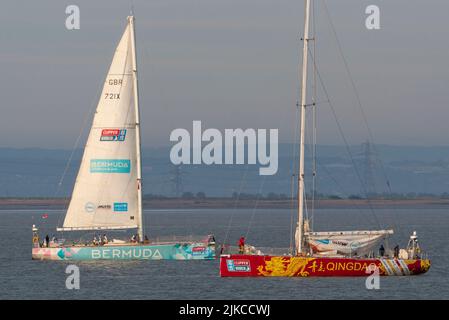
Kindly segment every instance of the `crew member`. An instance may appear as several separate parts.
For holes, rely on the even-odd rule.
[[[379,253],[381,257],[383,257],[385,252],[385,249],[383,245],[381,245],[379,249]]]
[[[242,254],[244,253],[245,241],[245,239],[242,235],[239,240],[239,244],[238,242],[239,248],[239,253]]]
[[[399,245],[396,245],[394,248],[394,257],[397,258],[399,257]]]

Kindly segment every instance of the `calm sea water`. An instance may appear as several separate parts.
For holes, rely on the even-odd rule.
[[[218,261],[127,261],[75,262],[80,269],[81,279],[81,290],[68,290],[65,286],[65,268],[70,263],[37,261],[31,261],[31,226],[34,222],[39,225],[43,234],[52,234],[63,212],[56,210],[0,210],[0,242],[2,246],[0,253],[0,299],[7,299],[410,299],[449,299],[449,248],[448,244],[449,208],[431,208],[407,209],[377,209],[374,214],[369,210],[347,209],[335,209],[317,210],[315,216],[315,230],[373,229],[379,227],[393,227],[396,233],[390,241],[391,245],[399,244],[405,246],[411,231],[417,230],[422,248],[428,252],[433,265],[427,274],[413,277],[381,277],[379,290],[366,290],[364,278],[219,278]],[[176,235],[204,235],[214,233],[219,244],[226,238],[228,243],[235,244],[241,235],[247,235],[247,243],[257,246],[290,247],[290,210],[265,209],[261,210],[241,209],[203,209],[199,210],[153,210],[145,211],[146,232],[150,237]],[[48,212],[48,219],[42,220],[41,215]]]

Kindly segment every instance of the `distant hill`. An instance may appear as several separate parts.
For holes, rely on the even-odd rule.
[[[440,194],[449,192],[449,147],[388,146],[382,145],[367,152],[366,146],[350,146],[352,160],[348,155],[346,148],[341,146],[317,146],[317,184],[319,193],[334,194],[339,196],[362,195],[367,192],[383,193],[388,191],[386,176],[394,193],[417,193]],[[179,170],[170,162],[169,153],[171,148],[143,148],[143,167],[144,193],[170,196],[174,196],[176,192],[203,192],[208,196],[231,196],[234,192],[267,194],[271,192],[289,195],[293,164],[293,147],[289,144],[280,144],[279,149],[279,170],[275,176],[258,176],[259,165],[182,165]],[[75,151],[70,165],[58,192],[58,185],[72,151],[65,150],[0,148],[0,197],[49,197],[70,195],[76,176],[83,150]],[[307,157],[306,166],[310,173],[311,159]],[[310,182],[309,173],[305,179]]]

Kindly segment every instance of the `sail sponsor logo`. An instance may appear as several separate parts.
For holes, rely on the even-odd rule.
[[[91,159],[90,164],[90,172],[93,173],[130,173],[131,164],[129,159]]]
[[[163,259],[163,258],[159,250],[157,249],[154,250],[150,248],[135,248],[124,248],[116,249],[118,248],[98,249],[91,249],[91,258],[94,259]]]
[[[352,249],[355,249],[361,247],[361,243],[357,241],[353,241],[355,242],[352,242],[349,244]]]
[[[97,208],[98,209],[111,209],[111,205],[105,204],[100,204],[102,205],[98,205]]]
[[[125,141],[126,133],[126,129],[103,129],[101,133],[100,140],[101,141]]]
[[[233,272],[250,272],[251,270],[250,265],[250,261],[246,259],[227,259],[226,262],[228,271]]]
[[[128,203],[113,203],[114,207],[113,211],[116,212],[127,212],[128,210]]]
[[[84,208],[86,212],[91,213],[95,211],[95,206],[92,202],[88,202],[86,203]]]
[[[334,240],[333,242],[332,240],[332,243],[337,245],[344,246],[348,246],[349,242],[345,241],[338,240]]]
[[[316,240],[316,241],[322,244],[329,245],[329,244],[333,244],[343,246],[348,246],[348,244],[354,244],[353,248],[354,247],[358,247],[359,245],[359,243],[358,242],[354,242],[350,243],[346,241],[342,240],[338,240],[320,239]]]

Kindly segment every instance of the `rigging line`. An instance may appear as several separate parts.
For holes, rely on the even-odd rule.
[[[136,181],[130,174],[127,182],[125,187],[124,185],[121,194],[121,201],[125,201],[129,188],[136,188]],[[115,154],[117,159],[117,157],[125,147],[123,144],[119,144],[117,147]],[[105,185],[103,189],[103,195],[105,195],[108,189],[107,187],[110,183],[109,181],[113,179],[111,175],[108,180],[109,180],[107,183],[105,180]],[[129,95],[129,99],[127,105],[130,106],[132,101],[134,100],[133,95]],[[142,218],[141,216],[143,233],[144,235],[145,233],[143,213],[142,211]],[[128,107],[128,110],[126,114],[125,121],[127,120],[131,111],[129,110],[132,109]],[[110,215],[106,217],[106,221],[111,221],[113,217]],[[142,191],[142,185],[144,183],[140,183],[140,187]],[[120,90],[124,89],[121,86]],[[142,207],[143,205],[143,199],[142,201]],[[143,212],[143,207],[142,210]]]
[[[314,61],[312,57],[313,62],[315,65],[317,77],[320,83],[324,93],[329,103],[332,113],[337,125],[338,130],[344,142],[346,150],[353,166],[357,177],[361,186],[361,190],[367,201],[369,208],[375,219],[380,228],[380,223],[374,211],[372,204],[368,198],[367,193],[366,187],[363,183],[360,173],[356,165],[354,158],[352,154],[347,140],[337,115],[333,104],[330,99],[328,92],[325,86],[322,78],[318,68],[317,68],[315,60]]]
[[[144,45],[140,46],[141,51],[143,47],[143,53],[141,56],[141,65],[148,65],[150,70],[149,73],[156,73],[154,72],[154,67],[152,63],[151,56],[148,49],[147,44],[146,46],[144,42]],[[142,73],[142,70],[145,71],[145,68],[141,69],[141,71],[139,71],[140,77],[140,83],[145,82],[145,72]],[[145,223],[147,223],[151,222],[151,218],[147,217],[144,221],[144,215],[142,212],[142,225],[145,229]],[[167,181],[163,181],[164,186],[163,188],[167,187],[167,189],[171,189],[171,182]],[[141,97],[139,97],[139,101],[141,105],[143,100],[144,102],[145,100],[145,96]],[[142,190],[142,197],[144,196],[143,193],[143,173],[142,176],[141,186]],[[165,100],[165,97],[162,97],[162,100]],[[168,193],[172,191],[168,190]],[[142,207],[143,205],[143,199],[142,201]],[[150,80],[147,82],[151,82]],[[164,101],[162,104],[164,105]],[[161,92],[159,93],[162,93],[162,89]]]
[[[298,162],[295,160],[299,158],[299,148],[296,147],[299,146],[300,142],[299,129],[300,123],[299,118],[300,120],[300,84],[302,80],[300,79],[301,67],[301,62],[302,50],[301,45],[303,31],[297,34],[298,51],[296,56],[298,57],[297,66],[296,89],[296,95],[295,116],[293,120],[295,124],[294,127],[293,144],[292,148],[291,185],[290,187],[291,191],[290,200],[291,198],[290,219],[290,254],[293,255],[294,249],[295,235],[294,230],[297,230],[294,226],[295,216],[296,211],[297,213],[297,201],[299,201],[296,194],[297,180],[298,166]]]
[[[349,67],[347,60],[343,52],[343,50],[334,25],[332,20],[325,0],[323,0],[323,3],[328,20],[333,32],[341,58],[342,58],[345,68],[346,71],[355,95],[357,102],[370,137],[373,141],[374,143],[374,139],[372,139],[372,133],[370,128],[368,124],[364,109],[363,109],[360,97],[350,70]]]
[[[135,24],[133,24],[131,30],[131,25],[129,26],[130,30],[129,40],[131,43],[131,47],[132,55],[130,63],[132,68],[135,72],[132,72],[132,87],[133,93],[129,96],[132,96],[134,111],[134,122],[133,120],[135,134],[139,141],[138,145],[136,147],[140,157],[135,161],[139,163],[139,168],[140,176],[135,181],[133,188],[137,188],[137,198],[140,199],[140,206],[137,210],[137,214],[140,215],[139,219],[140,224],[136,231],[138,235],[140,230],[142,233],[141,237],[145,237],[146,231],[144,212],[143,206],[144,200],[144,183],[142,165],[142,156],[141,129],[140,125],[141,121],[141,108],[139,104],[136,108],[136,102],[143,102],[141,101],[138,89],[138,84],[140,71],[137,67],[137,37],[135,31]],[[131,14],[135,20],[134,11],[134,2],[131,0]],[[127,118],[132,109],[128,107]],[[128,47],[127,58],[130,51]],[[140,241],[144,241],[144,239],[139,239]]]
[[[375,140],[368,122],[365,111],[363,107],[359,93],[355,84],[355,82],[351,72],[346,58],[343,52],[342,46],[337,34],[336,29],[331,18],[330,13],[326,4],[326,0],[323,0],[323,3],[328,20],[333,32],[341,58],[342,58],[345,68],[347,74],[354,92],[357,102],[357,104],[361,112],[364,123],[367,129],[370,140],[373,142],[374,147],[377,158],[380,164],[383,175],[390,193],[392,193],[389,180],[385,169],[382,161],[378,153],[376,146]]]
[[[101,81],[100,84],[97,88],[96,94],[90,104],[90,107],[86,113],[79,133],[77,138],[72,148],[71,153],[65,167],[60,179],[57,189],[54,195],[55,199],[61,188],[66,175],[69,168],[73,159],[75,153],[79,145],[82,136],[87,126],[89,119],[91,119],[93,113],[96,107],[95,101],[98,101],[99,97],[100,97],[103,84]],[[58,221],[58,225],[61,225],[61,221],[63,217],[63,212],[67,212],[70,200],[64,207],[61,214],[59,216]],[[61,236],[63,233],[63,231],[60,231]],[[76,185],[76,179],[75,182]]]
[[[317,181],[316,176],[317,172],[316,168],[317,148],[317,117],[316,108],[317,92],[316,69],[315,64],[313,64],[313,73],[312,71],[313,78],[312,87],[313,91],[312,96],[312,120],[313,124],[312,137],[313,146],[312,161],[312,195],[311,214],[309,223],[309,227],[313,231],[314,224],[315,202],[317,186]],[[312,1],[312,27],[313,49],[313,61],[316,61],[316,22],[315,5],[315,1]]]
[[[299,139],[298,135],[299,127],[299,121],[297,121],[299,118],[299,100],[297,100],[296,104],[294,121],[295,123],[294,135],[293,137],[292,156],[293,162],[292,160],[291,177],[291,184],[290,188],[291,192],[290,198],[291,196],[290,220],[290,254],[293,254],[293,245],[294,237],[293,228],[295,209],[295,197],[296,193],[295,186],[296,179],[297,161],[294,160],[297,159],[297,148],[296,148]]]
[[[264,175],[261,183],[259,189],[257,196],[255,205],[252,211],[245,236],[245,239],[247,239],[253,222],[256,210],[257,210],[261,195],[265,182],[267,176],[265,175]]]
[[[307,216],[307,222],[308,220],[308,214],[307,199],[307,195],[304,187],[303,189],[303,197],[304,201],[303,203],[305,214],[306,218]],[[299,220],[298,223],[295,229],[295,242],[296,240],[296,231],[298,230],[299,226]],[[304,233],[302,239],[299,239],[297,240],[302,242],[303,239],[305,239]]]
[[[304,143],[304,148],[305,150],[304,154],[312,154],[314,149],[310,147],[310,137],[305,130]],[[307,209],[307,200],[304,196],[304,206],[305,210],[304,215],[305,220],[309,220],[309,212]],[[306,187],[306,184],[307,176],[305,172],[304,175],[304,186],[303,192],[305,196],[307,191]],[[311,120],[310,119],[310,115],[306,113],[306,122]],[[308,157],[304,157],[304,163],[306,164]],[[306,167],[306,165],[303,166]]]
[[[296,175],[294,173],[291,177],[291,198],[290,217],[290,241],[289,254],[293,255],[293,249],[294,251],[293,244],[293,229],[294,217],[295,201],[294,197],[295,193],[296,193],[294,188]]]
[[[309,221],[309,223],[313,222],[313,210],[315,209],[316,193],[316,189],[314,188],[315,184],[312,183],[312,188],[310,198],[310,214],[309,216],[307,211],[306,213],[306,217]],[[305,144],[305,148],[306,148],[308,153],[313,153],[313,147],[314,146],[310,147],[310,138],[306,137],[306,140],[309,142]],[[311,161],[315,161],[314,166],[315,167],[314,172],[316,172],[316,165],[318,161],[316,158]],[[317,177],[312,175],[312,180]],[[304,190],[306,190],[305,187]]]
[[[307,219],[307,221],[309,220],[309,216],[307,202],[307,195],[305,189],[305,187],[303,190],[304,204],[305,215]]]
[[[299,194],[297,194],[299,187],[299,164],[297,160],[300,156],[299,151],[300,148],[296,149],[296,147],[300,145],[300,124],[301,112],[300,105],[301,97],[302,77],[300,76],[302,72],[302,62],[303,58],[300,52],[303,52],[301,48],[301,42],[303,39],[304,29],[297,34],[297,42],[299,46],[297,53],[298,54],[297,58],[298,60],[296,74],[296,97],[295,130],[293,141],[293,155],[292,176],[290,188],[291,188],[290,234],[290,254],[293,255],[295,250],[296,236],[297,225],[294,225],[296,213],[298,213]]]
[[[306,134],[305,139],[306,140],[305,147],[307,149],[307,153],[312,154],[312,183],[310,199],[311,200],[310,209],[310,215],[307,213],[306,217],[309,221],[309,223],[312,222],[315,208],[316,184],[317,161],[316,152],[316,124],[312,129],[312,138],[310,138],[310,135]],[[312,121],[315,122],[316,120],[316,114],[312,113]],[[316,104],[314,102],[312,105],[313,111],[315,111]],[[309,117],[308,121],[310,121],[310,115],[306,115]]]
[[[369,125],[367,117],[364,109],[362,103],[360,96],[346,58],[334,24],[331,17],[330,12],[327,5],[325,0],[322,0],[323,4],[328,21],[330,25],[335,38],[340,56],[343,61],[347,75],[350,81],[354,94],[356,98],[357,104],[360,111],[370,139],[373,145],[374,153],[380,166],[381,171],[390,196],[393,194],[390,181],[386,172],[384,164],[381,158],[371,129]],[[394,221],[392,226],[396,229],[396,224]],[[366,197],[371,207],[371,204],[366,193]],[[404,232],[400,231],[401,235],[404,236]]]
[[[294,248],[294,243],[295,239],[294,230],[294,218],[297,207],[296,204],[297,199],[296,198],[296,188],[297,166],[298,164],[296,160],[299,156],[297,153],[297,143],[299,146],[299,137],[298,133],[299,129],[299,119],[300,115],[299,110],[300,102],[299,104],[300,97],[299,92],[299,69],[297,73],[298,77],[296,78],[297,82],[296,86],[298,89],[296,92],[295,117],[293,118],[295,123],[294,128],[292,151],[291,177],[290,182],[290,192],[291,190],[290,199],[291,199],[290,204],[291,204],[290,211],[290,237],[289,235],[290,242],[289,253],[293,256]],[[298,69],[300,65],[300,56],[299,51],[297,55],[298,59],[297,65]],[[301,39],[299,35],[298,40],[298,44]]]
[[[234,202],[232,211],[226,231],[223,243],[223,246],[226,245],[229,235],[233,220],[236,210],[237,204],[240,199],[241,194],[243,189],[243,184],[245,183],[249,165],[249,164],[250,163],[246,164],[244,173],[240,182],[239,191],[236,198]]]
[[[325,165],[320,162],[321,161],[317,159],[317,163],[320,169],[324,171],[325,175],[326,173],[327,175],[343,193],[349,195],[349,193],[343,190],[345,189],[339,183],[333,175],[332,177],[332,175]],[[358,209],[361,214],[362,214],[362,209],[360,206],[356,205],[354,207]]]

